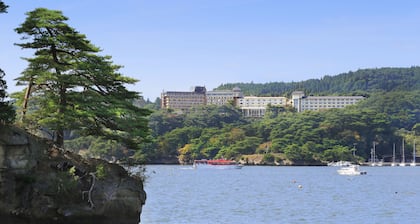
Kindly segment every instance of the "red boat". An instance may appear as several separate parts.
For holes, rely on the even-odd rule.
[[[196,168],[208,168],[227,169],[240,169],[244,166],[241,164],[240,164],[233,160],[220,159],[210,160],[204,159],[200,159],[202,160],[194,160],[193,167]]]

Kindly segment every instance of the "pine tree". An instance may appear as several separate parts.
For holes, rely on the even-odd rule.
[[[4,71],[0,68],[0,124],[3,123],[8,124],[13,122],[15,118],[15,112],[11,104],[10,103],[5,101],[5,99],[7,96],[6,90],[7,88],[6,81],[3,79],[5,75]],[[4,1],[0,1],[0,13],[4,13],[8,12],[5,10],[9,7],[2,2]]]
[[[3,1],[0,1],[0,13],[6,13],[7,11],[8,6],[6,5],[5,4]]]
[[[122,67],[113,63],[110,56],[102,56],[98,54],[100,50],[86,39],[85,35],[81,34],[67,24],[68,18],[63,15],[61,11],[39,8],[27,13],[26,21],[15,29],[17,33],[23,35],[22,39],[28,42],[15,44],[25,49],[34,49],[34,58],[25,58],[30,63],[21,76],[17,78],[18,85],[25,85],[26,89],[17,95],[20,99],[22,107],[22,117],[24,122],[50,131],[56,145],[62,148],[64,141],[64,134],[66,130],[78,131],[80,135],[87,136],[87,135],[100,136],[118,141],[132,148],[137,148],[139,144],[148,134],[147,121],[146,117],[152,112],[133,105],[133,101],[140,97],[138,92],[126,90],[125,84],[135,84],[137,80],[124,76],[117,71]]]

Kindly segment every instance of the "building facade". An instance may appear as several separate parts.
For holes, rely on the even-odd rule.
[[[296,112],[302,112],[308,110],[318,110],[336,108],[343,108],[346,106],[355,104],[365,98],[362,96],[305,96],[304,92],[300,91],[296,91],[292,93],[292,103],[293,107],[298,111]]]
[[[207,91],[206,94],[206,101],[207,105],[216,105],[220,106],[225,105],[231,102],[235,102],[238,99],[243,98],[243,95],[240,88],[236,87],[231,90],[227,90]]]
[[[236,106],[240,108],[242,112],[242,114],[246,117],[262,117],[265,115],[268,105],[277,106],[286,106],[287,102],[287,98],[285,97],[261,97],[249,96],[245,96],[245,97],[237,99],[236,104]]]
[[[183,112],[187,112],[192,108],[198,106],[206,105],[206,89],[207,88],[198,86],[194,88],[194,91],[187,92],[177,91],[172,91],[162,92],[161,97],[161,108],[164,109],[168,109],[179,110]]]
[[[318,110],[336,108],[343,108],[346,106],[355,104],[365,98],[362,96],[306,96],[303,91],[296,91],[292,93],[292,98],[291,102],[285,97],[267,97],[243,96],[243,94],[239,88],[235,88],[231,90],[215,91],[209,91],[207,92],[205,87],[196,86],[194,90],[189,92],[175,91],[162,92],[161,97],[161,108],[177,110],[184,112],[189,112],[193,107],[209,105],[215,105],[220,106],[225,105],[231,102],[242,111],[243,116],[248,117],[262,117],[264,116],[269,105],[286,107],[291,104],[295,108],[297,112],[302,112],[308,110]]]

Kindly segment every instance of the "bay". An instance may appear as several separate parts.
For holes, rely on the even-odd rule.
[[[246,166],[239,170],[221,170],[215,169],[195,170],[188,166],[166,165],[150,165],[146,167],[148,177],[145,184],[147,199],[141,215],[141,224],[224,223],[377,223],[420,223],[420,197],[419,193],[420,179],[420,167],[361,167],[362,170],[367,171],[367,175],[350,177],[338,175],[335,167],[285,167],[263,166]]]

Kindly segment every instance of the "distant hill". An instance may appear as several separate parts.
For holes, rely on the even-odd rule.
[[[411,91],[420,89],[420,67],[403,68],[387,68],[365,69],[361,69],[354,72],[343,73],[335,76],[325,76],[320,79],[314,79],[298,82],[272,82],[263,84],[253,83],[230,83],[221,85],[215,89],[220,90],[232,89],[235,87],[239,87],[245,95],[264,96],[289,96],[294,90],[303,90],[308,95],[314,94],[315,95],[338,95],[342,94],[351,95],[360,95],[383,91],[385,92],[398,91]]]

